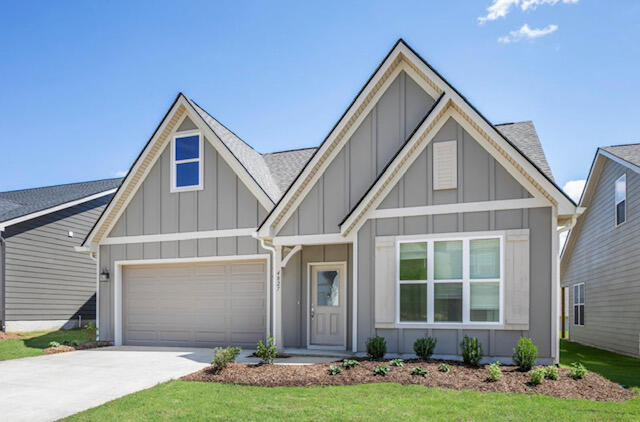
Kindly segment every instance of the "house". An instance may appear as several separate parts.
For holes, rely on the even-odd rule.
[[[507,361],[520,336],[531,336],[539,347],[541,361],[557,360],[559,311],[558,250],[557,227],[570,224],[578,208],[555,184],[531,122],[494,126],[401,39],[393,47],[318,148],[259,154],[187,96],[179,94],[85,241],[83,248],[99,256],[98,322],[101,339],[129,345],[206,346],[232,344],[250,348],[270,333],[280,348],[330,349],[364,352],[366,339],[376,334],[386,337],[389,353],[412,353],[413,340],[426,334],[437,337],[437,356],[460,356],[459,344],[465,334],[478,336],[487,355]]]
[[[0,319],[3,331],[31,331],[75,327],[80,322],[95,321],[96,264],[95,260],[73,249],[80,245],[120,183],[119,178],[3,192],[0,193]]]
[[[600,147],[595,155],[579,205],[586,208],[569,235],[561,257],[561,283],[568,298],[569,340],[640,358],[640,262],[640,214],[640,144]]]

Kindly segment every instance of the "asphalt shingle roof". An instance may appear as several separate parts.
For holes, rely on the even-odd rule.
[[[640,144],[635,144],[618,145],[612,146],[602,147],[600,148],[628,162],[637,166],[640,166]]]
[[[51,186],[3,192],[0,192],[0,222],[2,222],[57,206],[65,203],[75,201],[102,192],[116,188],[120,185],[122,178],[107,179]]]
[[[291,185],[296,177],[304,167],[317,149],[314,147],[292,150],[275,152],[264,154],[263,157],[266,162],[269,169],[279,188],[283,192]]]
[[[521,122],[497,124],[494,126],[541,170],[550,180],[554,181],[552,173],[547,161],[539,139],[532,121],[525,121]]]

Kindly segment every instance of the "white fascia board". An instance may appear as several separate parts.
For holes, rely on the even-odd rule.
[[[337,233],[333,233],[331,234],[301,235],[295,236],[280,236],[273,238],[273,244],[277,246],[306,245],[338,244],[346,243],[350,243],[353,241],[353,237],[345,237]]]
[[[116,188],[114,188],[101,192],[76,200],[68,202],[36,212],[25,215],[0,223],[0,231],[3,231],[6,227],[42,216],[77,205],[97,199],[116,192]]]
[[[243,237],[247,236],[251,237],[256,232],[257,228],[244,228],[242,229],[233,229],[221,230],[186,232],[159,234],[112,237],[104,238],[99,244],[104,245],[129,244],[157,242],[188,240],[212,238],[237,237]]]

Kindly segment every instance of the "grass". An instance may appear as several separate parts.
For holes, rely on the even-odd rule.
[[[393,384],[377,384],[323,387],[284,387],[272,388],[177,381],[172,381],[105,404],[70,417],[67,421],[155,421],[246,420],[289,420],[294,421],[317,420],[350,420],[354,421],[391,420],[418,421],[427,417],[432,420],[551,420],[566,421],[637,420],[640,413],[640,396],[622,403],[553,398],[545,396],[505,393],[482,393],[474,391],[460,391]],[[561,343],[561,363],[566,365],[579,360],[592,371],[617,382],[638,387],[640,380],[640,360],[631,358],[565,341]]]
[[[22,333],[20,338],[4,340],[0,341],[0,361],[5,360],[42,355],[45,348],[49,347],[49,342],[54,341],[61,343],[65,340],[82,342],[86,340],[82,330],[75,329],[73,330],[41,331],[36,332]]]
[[[561,340],[560,361],[560,365],[569,366],[572,362],[580,361],[588,370],[596,373],[614,382],[630,387],[640,388],[640,359],[635,358],[622,355],[564,340]]]

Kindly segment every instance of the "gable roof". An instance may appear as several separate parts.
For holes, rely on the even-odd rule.
[[[615,145],[613,146],[601,147],[602,150],[606,151],[623,160],[627,162],[636,166],[640,167],[640,143],[634,143],[632,144]]]
[[[534,125],[532,121],[524,121],[519,122],[495,124],[495,127],[510,141],[528,158],[551,180],[555,181],[553,177],[552,172],[548,163]]]
[[[6,222],[61,206],[67,204],[93,197],[100,194],[106,194],[113,191],[120,185],[122,178],[112,178],[99,180],[42,187],[10,191],[4,192],[0,192],[0,223]]]
[[[315,146],[310,148],[306,148],[291,150],[271,152],[263,155],[265,161],[275,182],[283,193],[286,190],[304,167],[317,149]]]

